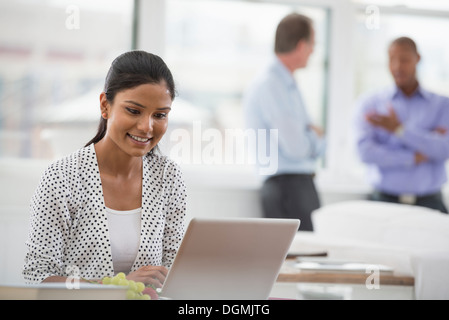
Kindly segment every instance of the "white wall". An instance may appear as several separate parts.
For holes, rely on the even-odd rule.
[[[12,160],[2,159],[0,162],[0,261],[0,284],[22,282],[21,271],[25,254],[25,243],[28,233],[28,225],[29,217],[28,208],[32,194],[37,186],[40,176],[48,162],[47,161],[25,160]]]

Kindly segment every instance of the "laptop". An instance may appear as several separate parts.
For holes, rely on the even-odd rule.
[[[296,219],[250,218],[218,218],[214,219],[200,218],[193,218],[190,222],[173,263],[168,273],[163,286],[159,293],[160,297],[178,300],[267,300],[269,296],[296,233],[299,227],[300,221]]]

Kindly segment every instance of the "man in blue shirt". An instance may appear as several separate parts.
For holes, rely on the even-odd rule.
[[[313,180],[316,167],[316,161],[325,149],[321,129],[313,125],[310,120],[300,92],[294,77],[294,72],[298,69],[306,67],[309,57],[313,51],[314,45],[314,32],[312,22],[309,18],[299,14],[293,13],[281,20],[277,28],[275,38],[275,55],[268,67],[253,83],[244,98],[245,119],[247,127],[258,132],[263,129],[266,133],[266,140],[257,142],[260,151],[261,143],[265,143],[267,148],[262,148],[273,154],[272,148],[277,148],[274,153],[277,157],[277,169],[263,176],[263,184],[261,192],[263,214],[269,218],[293,218],[300,219],[300,230],[313,231],[311,212],[320,207],[320,201]],[[270,134],[274,129],[278,135],[275,145]],[[257,162],[259,169],[264,169],[259,157]]]
[[[395,82],[394,86],[383,91],[363,97],[358,108],[357,121],[357,147],[361,160],[368,165],[368,178],[375,190],[370,199],[375,200],[424,206],[448,213],[443,200],[441,190],[446,180],[445,164],[449,154],[449,98],[425,90],[417,80],[416,67],[420,59],[415,42],[411,38],[402,37],[393,41],[389,47],[389,68]]]

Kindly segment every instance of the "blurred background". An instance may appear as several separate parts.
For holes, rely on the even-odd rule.
[[[184,170],[188,191],[188,216],[258,216],[260,212],[257,192],[260,182],[250,163],[196,160],[193,153],[180,155],[172,151],[183,139],[188,139],[192,146],[199,141],[200,154],[207,144],[204,131],[224,140],[226,131],[243,129],[242,96],[253,78],[265,65],[272,54],[275,28],[282,17],[294,10],[313,18],[316,32],[316,46],[308,67],[296,73],[309,111],[315,122],[325,128],[328,142],[326,156],[317,166],[317,183],[323,204],[364,197],[370,190],[365,180],[364,167],[355,154],[351,131],[355,103],[360,94],[379,89],[392,83],[387,64],[387,47],[392,38],[408,35],[416,41],[422,57],[417,75],[425,88],[449,96],[449,42],[444,40],[449,29],[449,1],[314,0],[82,0],[0,0],[0,232],[22,245],[28,220],[28,204],[44,168],[52,161],[81,147],[95,134],[100,115],[99,98],[107,71],[113,59],[122,52],[134,49],[142,49],[160,55],[172,70],[178,91],[169,120],[169,129],[161,145],[162,151],[179,163]],[[2,267],[12,262],[2,258],[17,248],[2,246],[0,254]],[[223,141],[222,151],[225,155],[233,147]]]

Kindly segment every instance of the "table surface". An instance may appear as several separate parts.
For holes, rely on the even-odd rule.
[[[332,272],[327,272],[321,271],[317,272],[309,271],[302,271],[294,267],[296,261],[293,259],[287,259],[282,267],[277,279],[278,282],[296,282],[319,283],[328,283],[351,284],[366,284],[369,280],[370,274],[362,273]],[[392,274],[388,273],[387,274],[379,273],[379,284],[386,285],[414,286],[414,277],[406,275],[401,275],[393,273]]]

